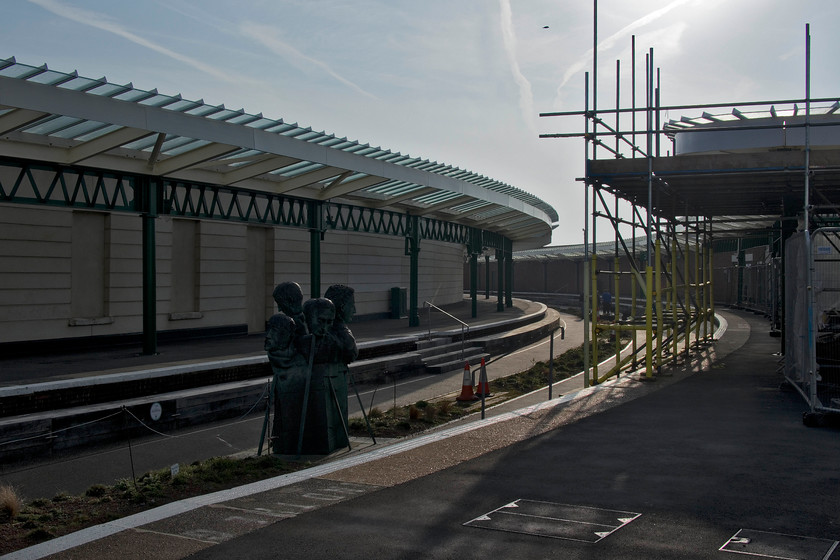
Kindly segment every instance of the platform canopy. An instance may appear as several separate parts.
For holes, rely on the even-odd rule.
[[[547,243],[558,219],[557,212],[541,199],[515,187],[457,167],[388,150],[283,121],[180,97],[109,82],[106,78],[93,79],[49,69],[46,65],[36,67],[20,64],[13,58],[0,59],[0,157],[87,167],[262,191],[324,201],[339,200],[366,207],[382,208],[454,222],[498,233],[521,245],[538,246]]]

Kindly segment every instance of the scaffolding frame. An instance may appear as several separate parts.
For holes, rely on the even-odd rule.
[[[811,123],[811,103],[834,103],[823,112],[830,116],[840,108],[838,98],[812,99],[810,89],[810,29],[806,24],[806,79],[804,99],[737,102],[662,107],[660,103],[660,71],[655,66],[653,47],[645,55],[645,105],[636,105],[636,48],[634,35],[631,40],[632,105],[620,108],[620,61],[616,61],[615,107],[599,112],[597,108],[597,0],[593,0],[594,12],[592,94],[589,71],[585,74],[584,111],[540,113],[541,117],[584,117],[584,132],[541,134],[541,138],[584,138],[585,151],[585,206],[584,244],[589,271],[584,273],[585,326],[584,355],[585,385],[597,384],[638,366],[640,351],[645,357],[639,379],[652,379],[666,363],[690,359],[692,350],[700,350],[715,337],[714,241],[760,234],[771,240],[773,266],[768,266],[768,285],[773,287],[772,306],[783,291],[784,240],[793,233],[798,215],[807,235],[815,227],[836,224],[840,210],[840,158],[837,149],[820,152],[816,164],[811,149],[811,129],[820,126],[837,126],[837,121]],[[702,111],[702,133],[735,129],[705,111],[727,107],[739,121],[737,131],[781,128],[787,139],[788,129],[804,129],[804,150],[766,156],[709,156],[694,168],[678,157],[661,157],[663,139],[674,141],[688,119],[662,126],[662,111]],[[618,340],[624,331],[634,335],[629,355],[623,355],[617,341],[614,365],[605,373],[599,372],[597,345],[589,342],[608,332]],[[606,220],[614,232],[615,265],[612,271],[596,269],[597,220]],[[778,114],[800,115],[799,105],[805,106],[804,122],[750,123],[741,108],[766,107],[775,120]],[[615,304],[612,316],[599,314],[599,276],[612,275]],[[815,343],[810,337],[806,376],[817,382]],[[637,230],[644,231],[645,250],[639,255],[636,248]],[[619,215],[619,199],[630,204],[630,220]],[[780,324],[786,306],[771,310],[774,325]],[[619,270],[619,245],[625,254],[630,270]],[[624,226],[632,232],[632,251],[618,226]],[[814,313],[808,312],[806,332],[814,333]],[[808,266],[806,288],[812,292],[812,269]],[[629,299],[628,312],[622,316],[622,299]],[[636,121],[638,115],[643,115],[646,124],[639,130]],[[813,415],[817,403],[804,394]],[[622,289],[619,278],[630,277],[629,286]],[[614,212],[603,193],[614,196]],[[816,198],[812,193],[814,181],[820,186]],[[598,158],[598,149],[609,154],[607,159]],[[629,131],[621,123],[631,120]],[[639,310],[639,293],[645,309]],[[767,186],[757,191],[745,187]],[[782,348],[786,334],[782,323]],[[814,197],[824,204],[813,205]]]

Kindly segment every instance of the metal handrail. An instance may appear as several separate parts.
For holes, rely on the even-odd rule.
[[[424,305],[428,310],[428,340],[431,341],[431,312],[433,308],[461,324],[461,340],[462,344],[461,353],[461,358],[463,361],[464,355],[466,334],[469,334],[469,325],[463,321],[428,301],[424,301]]]

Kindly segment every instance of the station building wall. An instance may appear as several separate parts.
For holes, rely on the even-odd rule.
[[[137,215],[0,204],[0,343],[132,334],[142,332],[142,223]],[[161,217],[155,220],[156,244],[157,326],[159,332],[246,326],[248,332],[263,332],[266,319],[277,310],[272,297],[273,286],[285,280],[301,283],[305,299],[311,295],[309,231],[216,221]],[[389,316],[391,287],[409,287],[409,258],[405,255],[404,238],[328,230],[321,244],[321,290],[335,283],[344,283],[356,289],[357,320]],[[420,253],[419,302],[428,301],[440,305],[461,301],[464,246],[423,240]]]

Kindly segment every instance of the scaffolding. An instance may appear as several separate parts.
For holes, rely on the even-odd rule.
[[[615,107],[599,111],[597,107],[597,6],[595,2],[594,72],[585,74],[584,111],[541,113],[541,117],[584,118],[584,131],[540,135],[544,138],[583,138],[585,146],[585,215],[584,242],[589,269],[584,286],[585,349],[586,385],[601,383],[625,370],[639,370],[639,379],[652,380],[666,364],[685,360],[715,338],[716,279],[725,281],[721,295],[731,300],[731,282],[737,282],[735,304],[764,312],[771,320],[771,332],[779,331],[785,351],[785,331],[791,328],[783,319],[793,320],[795,304],[813,310],[813,260],[806,242],[802,283],[807,295],[799,304],[785,297],[785,242],[800,228],[810,240],[810,232],[821,226],[837,225],[840,206],[840,150],[837,142],[840,102],[835,98],[813,99],[810,94],[810,34],[806,25],[806,96],[802,99],[667,106],[660,105],[660,70],[655,67],[653,47],[645,54],[644,105],[636,106],[636,36],[631,38],[631,107],[620,107],[620,61],[616,61]],[[808,339],[796,364],[798,378],[807,379],[809,391],[801,391],[810,407],[809,415],[826,409],[816,397],[820,378],[817,365],[814,313],[801,313],[799,329]],[[596,252],[597,226],[606,221],[614,236],[614,263],[612,270],[598,269]],[[599,371],[597,344],[589,344],[605,335],[616,339],[616,360],[606,372]],[[719,143],[755,141],[755,134],[772,137],[772,143],[739,150]],[[699,116],[661,123],[662,114],[700,112]],[[631,336],[630,350],[623,355],[618,341],[622,332]],[[820,132],[820,150],[812,152],[812,132]],[[717,249],[734,260],[730,263],[715,262]],[[612,311],[604,309],[605,301],[611,301]],[[631,210],[619,216],[620,206]],[[643,249],[635,242],[644,239]]]

